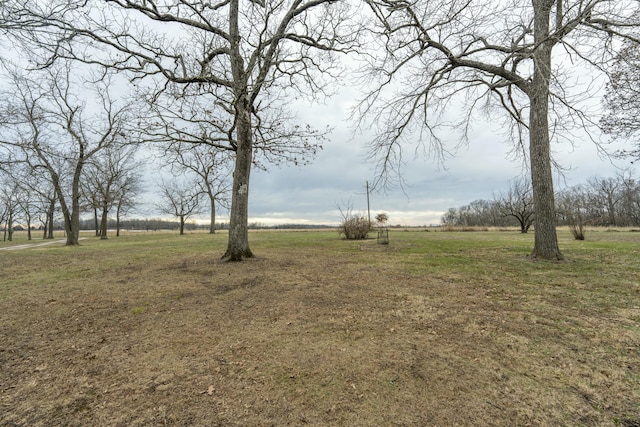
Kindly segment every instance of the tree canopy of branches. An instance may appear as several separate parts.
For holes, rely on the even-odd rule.
[[[184,87],[185,93],[208,94],[213,108],[198,116],[198,120],[205,120],[207,128],[197,135],[197,144],[205,140],[214,145],[220,143],[235,153],[228,247],[223,259],[238,260],[252,256],[248,239],[248,211],[249,179],[257,141],[268,142],[270,130],[282,132],[278,116],[271,107],[277,103],[284,109],[283,99],[290,99],[291,94],[322,95],[328,78],[333,77],[335,52],[346,52],[354,40],[358,28],[348,24],[350,2],[343,0],[222,0],[211,2],[180,0],[167,1],[127,0],[98,1],[94,0],[7,0],[4,28],[48,50],[48,63],[65,57],[132,73],[135,79],[147,77],[163,91],[175,84]],[[315,135],[303,126],[296,126],[290,144],[307,144]]]
[[[604,131],[617,137],[628,138],[640,134],[640,44],[631,41],[627,41],[616,57],[607,87],[604,104],[607,114],[601,119],[601,125]],[[640,159],[640,145],[637,144],[635,148],[619,154]]]
[[[587,90],[572,94],[570,83],[576,80],[570,74],[584,66],[596,72],[606,72],[607,61],[612,57],[611,42],[616,39],[638,40],[637,2],[597,0],[510,0],[497,2],[485,0],[454,0],[444,3],[425,0],[367,0],[378,21],[372,37],[387,54],[379,57],[372,56],[365,78],[378,83],[363,100],[357,112],[378,125],[378,136],[372,145],[371,157],[377,160],[382,178],[402,162],[402,146],[413,140],[427,141],[430,152],[443,156],[447,151],[443,131],[449,128],[460,129],[463,141],[468,139],[475,113],[485,113],[493,123],[502,122],[523,148],[527,143],[536,219],[535,241],[531,257],[554,260],[563,258],[557,242],[552,171],[551,140],[571,136],[571,130],[597,124],[582,107],[590,95]],[[463,113],[456,117],[452,111]]]

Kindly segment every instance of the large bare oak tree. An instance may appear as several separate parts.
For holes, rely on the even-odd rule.
[[[200,85],[216,98],[220,107],[232,115],[233,119],[226,136],[235,153],[228,247],[223,259],[238,260],[253,256],[249,246],[248,223],[249,181],[254,152],[256,111],[272,96],[278,97],[293,93],[317,94],[322,92],[328,77],[332,76],[335,52],[343,52],[352,44],[357,27],[346,24],[350,2],[345,0],[114,0],[101,1],[92,0],[7,0],[4,27],[45,47],[50,53],[49,60],[54,61],[58,58],[71,58],[133,73],[138,77],[144,76],[180,85]]]
[[[367,0],[378,21],[372,40],[380,42],[387,55],[371,59],[366,79],[376,78],[378,84],[363,101],[358,112],[381,126],[371,154],[378,163],[382,176],[402,161],[402,146],[413,140],[426,141],[432,153],[441,154],[450,149],[444,141],[449,135],[440,133],[446,125],[461,131],[463,140],[469,137],[475,112],[484,112],[489,120],[512,130],[511,136],[524,148],[529,161],[535,209],[535,242],[531,257],[552,260],[563,259],[557,240],[551,148],[552,139],[572,138],[571,129],[598,123],[584,107],[593,92],[589,92],[591,80],[578,92],[572,90],[581,73],[606,73],[612,56],[611,47],[619,40],[638,40],[638,1],[578,0],[452,0],[445,2],[422,0]]]

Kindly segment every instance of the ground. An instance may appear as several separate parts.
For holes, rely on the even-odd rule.
[[[564,237],[563,250],[569,262],[531,262],[527,257],[533,237],[511,232],[467,233],[391,232],[389,245],[378,245],[375,240],[345,242],[332,232],[270,232],[251,235],[255,259],[239,263],[222,263],[217,260],[224,251],[225,235],[128,235],[103,241],[88,239],[75,249],[57,245],[0,253],[0,267],[6,282],[0,286],[0,425],[13,426],[284,426],[417,426],[533,425],[640,426],[640,270],[637,263],[640,233],[601,233],[581,244]]]

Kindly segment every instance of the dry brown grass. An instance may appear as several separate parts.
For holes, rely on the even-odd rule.
[[[567,232],[561,244],[570,261],[562,263],[527,262],[532,236],[501,232],[465,233],[407,232],[392,232],[390,246],[340,240],[336,233],[257,232],[251,236],[257,259],[237,264],[219,264],[226,236],[188,235],[127,236],[103,242],[89,239],[81,248],[47,247],[1,253],[0,267],[6,280],[0,287],[0,424],[11,426],[139,426],[162,425],[195,426],[297,426],[534,425],[639,426],[640,420],[640,267],[637,262],[640,233],[601,233],[584,242],[573,242]]]

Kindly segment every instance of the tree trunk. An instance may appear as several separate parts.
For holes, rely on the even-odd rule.
[[[6,230],[8,230],[8,241],[12,242],[13,234],[13,214],[12,209],[14,208],[10,208],[8,219],[6,225]]]
[[[55,203],[55,199],[52,199],[50,202],[49,208],[47,212],[47,217],[48,229],[45,229],[45,239],[52,239],[54,238],[53,231],[54,221]]]
[[[101,229],[98,224],[98,211],[97,206],[94,206],[93,211],[94,209],[94,223],[95,235],[96,237],[100,236],[100,229]]]
[[[74,246],[79,245],[79,230],[80,226],[79,209],[79,201],[80,197],[78,189],[79,189],[79,175],[77,172],[72,186],[71,207],[70,211],[64,199],[64,194],[58,184],[56,190],[58,194],[62,212],[63,212],[65,232],[66,236],[66,246]]]
[[[120,235],[120,214],[121,206],[119,203],[116,210],[116,237],[119,237]]]
[[[251,133],[250,122],[248,119],[248,111],[245,111],[240,114],[246,117],[242,119],[238,118],[237,124],[238,132],[238,145],[236,153],[235,168],[233,176],[232,199],[230,214],[228,245],[227,251],[223,257],[224,261],[240,261],[245,258],[249,258],[254,257],[249,247],[248,234],[248,211],[249,179],[252,160]]]
[[[237,145],[232,190],[232,200],[230,214],[228,245],[227,250],[222,259],[226,261],[240,261],[245,258],[253,258],[248,239],[248,210],[249,180],[252,162],[252,137],[250,105],[247,90],[247,78],[240,49],[241,38],[239,34],[238,19],[239,0],[231,0],[229,12],[229,32],[232,44],[231,55],[231,69],[233,76],[234,86]]]
[[[103,240],[107,240],[108,238],[107,234],[108,218],[108,209],[106,205],[106,203],[103,207],[100,226],[100,239]]]
[[[534,247],[530,257],[551,260],[562,260],[563,257],[559,249],[557,240],[554,195],[551,161],[548,117],[549,99],[549,89],[551,73],[551,51],[554,42],[549,38],[549,29],[550,11],[554,0],[533,0],[534,12],[534,38],[538,47],[533,53],[534,65],[534,75],[530,87],[529,99],[530,101],[529,140],[532,184],[536,219]]]
[[[184,215],[180,215],[179,217],[180,227],[180,235],[184,235],[185,218]]]
[[[613,196],[608,194],[607,198],[607,202],[609,221],[609,226],[613,226],[613,227],[617,226],[616,222],[615,209],[615,203],[613,200]]]
[[[63,209],[64,222],[64,226],[66,239],[66,246],[74,246],[79,244],[78,239],[76,235],[76,227],[79,227],[79,220],[77,221],[78,225],[75,225],[75,222],[73,218],[74,215],[69,213],[68,211],[64,212],[65,210]]]
[[[210,199],[210,204],[211,208],[210,213],[210,221],[209,234],[215,234],[216,230],[215,223],[216,218],[215,203],[215,196],[214,198],[211,194],[209,195]]]

